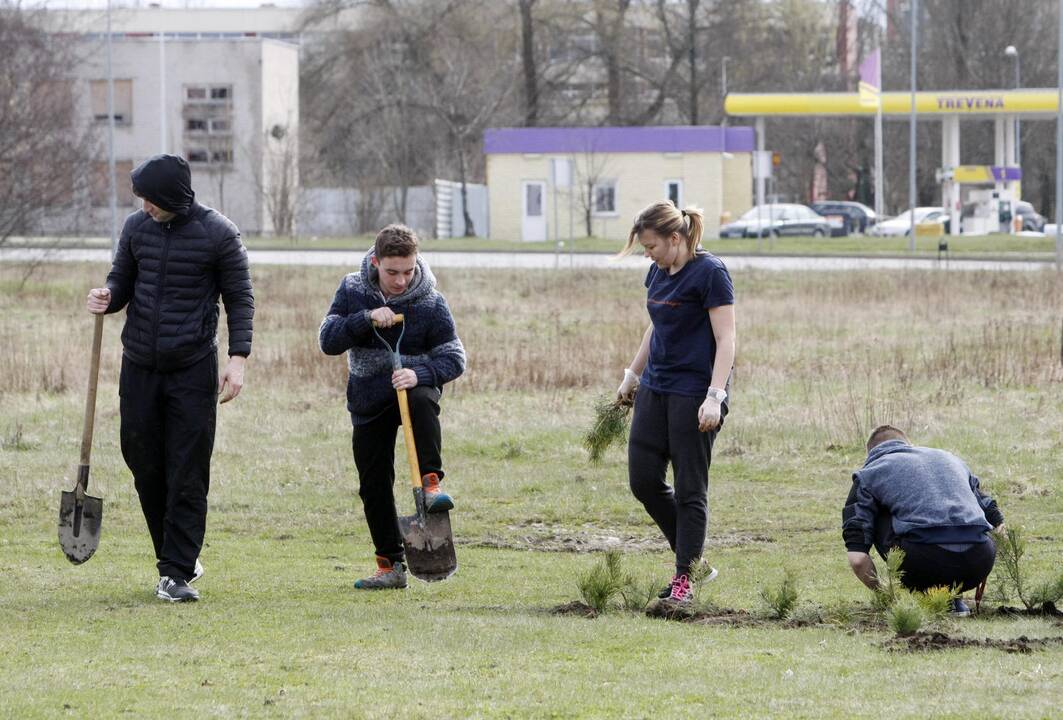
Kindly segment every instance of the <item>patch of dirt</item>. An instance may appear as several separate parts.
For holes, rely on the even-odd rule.
[[[666,551],[669,547],[662,537],[615,532],[608,528],[591,525],[575,528],[549,524],[537,521],[527,521],[507,526],[508,535],[489,535],[463,541],[458,539],[458,544],[488,548],[583,553],[601,552],[612,549]],[[774,543],[774,538],[759,534],[730,533],[710,536],[707,540],[708,547],[733,547],[759,543]]]
[[[999,606],[994,612],[999,615],[1014,616],[1043,617],[1063,618],[1063,611],[1057,608],[1055,604],[1051,602],[1047,602],[1039,607],[1031,609],[1007,606]]]
[[[911,652],[963,648],[991,648],[1013,653],[1028,653],[1051,646],[1063,645],[1063,637],[1031,638],[1024,635],[1013,639],[995,639],[987,638],[983,640],[971,638],[952,637],[942,632],[931,632],[927,633],[916,633],[909,636],[892,638],[885,643],[885,647],[890,650]]]
[[[595,610],[588,605],[580,601],[572,601],[551,608],[550,613],[556,615],[573,615],[588,618],[595,618],[599,615]]]
[[[763,617],[754,616],[746,610],[725,608],[715,608],[699,610],[689,606],[676,604],[666,599],[654,599],[647,607],[645,612],[647,616],[669,620],[706,625],[744,626],[767,625],[777,625],[772,621]]]

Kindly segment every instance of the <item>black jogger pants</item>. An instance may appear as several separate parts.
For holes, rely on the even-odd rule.
[[[218,379],[218,358],[214,352],[190,366],[173,372],[157,372],[140,366],[123,358],[120,378],[121,446],[124,459],[132,474],[154,547],[159,575],[182,580],[190,579],[202,547],[205,533],[210,470],[216,423]]]
[[[700,432],[698,428],[698,410],[703,402],[701,398],[662,394],[643,387],[637,391],[628,447],[629,481],[632,491],[661,530],[676,555],[676,574],[688,574],[691,567],[702,555],[708,523],[708,483],[712,448],[718,431]],[[673,470],[674,487],[668,485],[666,479],[669,462]],[[720,412],[726,416],[727,408],[725,403]]]
[[[995,563],[996,545],[988,534],[983,542],[972,543],[967,549],[960,551],[949,550],[939,545],[913,542],[893,533],[891,515],[888,509],[881,509],[874,523],[875,547],[883,560],[894,546],[904,550],[905,558],[900,568],[902,572],[901,582],[907,589],[923,591],[936,586],[957,587],[962,591],[974,590],[990,573]]]
[[[397,401],[384,412],[367,423],[354,426],[352,437],[353,454],[360,482],[359,491],[376,554],[395,562],[404,560],[402,536],[399,529],[393,488],[395,479],[395,450],[397,430],[402,424]],[[443,476],[441,456],[440,393],[435,387],[417,386],[407,392],[418,460],[421,476],[435,472],[441,480]]]

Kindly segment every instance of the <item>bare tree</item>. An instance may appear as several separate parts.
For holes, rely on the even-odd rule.
[[[267,131],[263,144],[262,177],[255,179],[271,222],[273,235],[293,238],[295,229],[295,219],[300,205],[300,188],[298,172],[298,134],[290,131],[290,125],[276,124]]]
[[[524,85],[524,126],[537,126],[539,113],[539,81],[534,40],[535,30],[533,10],[537,0],[518,0],[521,25],[521,54]]]
[[[78,124],[73,83],[67,73],[74,60],[70,43],[60,36],[45,31],[35,13],[10,0],[0,0],[0,44],[4,58],[0,68],[0,224],[0,245],[6,243],[12,235],[38,232],[44,214],[68,207],[73,217],[84,204],[95,143],[89,129]]]

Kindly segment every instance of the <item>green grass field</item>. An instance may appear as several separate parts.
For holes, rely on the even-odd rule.
[[[775,239],[705,239],[705,247],[717,255],[812,255],[843,256],[911,256],[907,237],[884,238],[853,236],[839,238],[787,237]],[[1056,238],[1000,235],[949,237],[949,249],[952,256],[958,258],[986,258],[1048,260],[1054,259]],[[434,251],[458,251],[579,252],[616,253],[623,244],[615,240],[583,237],[559,246],[555,241],[525,242],[471,238],[453,238],[423,241],[423,249]],[[366,236],[357,238],[248,238],[248,247],[256,249],[361,249],[372,245],[372,237]],[[937,257],[938,242],[936,238],[918,237],[914,255],[921,257]]]
[[[1054,273],[737,273],[739,351],[731,413],[717,443],[711,478],[708,554],[721,576],[704,590],[716,606],[750,611],[748,624],[670,622],[616,609],[592,620],[550,611],[579,597],[576,580],[610,548],[621,548],[625,567],[646,583],[665,581],[671,564],[666,546],[627,489],[625,453],[617,447],[592,466],[580,444],[596,398],[614,390],[646,324],[640,272],[439,271],[469,354],[469,371],[444,394],[444,448],[461,569],[450,581],[388,594],[356,594],[351,583],[372,568],[372,552],[360,507],[343,398],[346,363],[316,350],[316,329],[343,271],[333,268],[256,268],[256,335],[244,395],[220,410],[200,604],[170,607],[154,599],[155,564],[129,473],[120,458],[116,391],[121,316],[107,320],[91,485],[105,499],[104,536],[98,555],[81,567],[68,565],[55,541],[58,500],[76,467],[91,323],[82,298],[107,272],[101,265],[44,265],[20,289],[21,269],[0,264],[0,617],[0,717],[144,716],[178,712],[201,717],[560,717],[1055,717],[1063,690],[1063,644],[1017,654],[989,647],[913,652],[888,647],[892,633],[880,622],[866,622],[870,598],[847,568],[839,530],[841,508],[867,432],[882,421],[906,427],[916,442],[945,447],[962,455],[1000,504],[1010,526],[1026,528],[1029,575],[1044,579],[1059,571],[1063,541],[1063,408],[1061,352],[1063,285]],[[954,638],[1059,638],[1059,619],[986,615],[937,627]],[[787,566],[797,572],[799,624],[770,620],[759,591],[778,582]],[[399,482],[400,507],[410,500]]]
[[[882,238],[853,236],[840,238],[787,237],[775,239],[705,239],[706,249],[720,256],[741,255],[857,256],[912,257],[906,237]],[[469,238],[426,239],[422,241],[422,248],[428,251],[485,252],[588,253],[617,253],[624,244],[616,240],[583,237],[559,246],[553,241],[531,242]],[[954,258],[1050,261],[1055,259],[1055,238],[999,235],[949,237],[949,251]],[[373,238],[369,235],[354,237],[309,237],[283,238],[254,236],[243,238],[249,249],[266,250],[364,250],[372,245]],[[9,243],[13,246],[29,244],[51,247],[109,247],[104,238],[62,238],[49,240],[37,239],[15,239]],[[918,237],[914,257],[937,257],[939,241],[935,238]]]

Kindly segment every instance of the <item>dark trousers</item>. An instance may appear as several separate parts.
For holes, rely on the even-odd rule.
[[[121,446],[124,459],[132,474],[153,544],[159,575],[184,580],[191,578],[204,541],[211,460],[216,422],[218,375],[218,356],[212,353],[191,366],[172,372],[156,372],[123,359],[120,378]]]
[[[354,426],[352,437],[353,456],[359,477],[359,491],[376,554],[396,562],[404,560],[402,539],[398,524],[393,488],[395,479],[394,459],[397,430],[402,424],[397,401],[383,413],[368,423]],[[435,472],[442,480],[441,441],[439,392],[435,387],[417,386],[407,392],[418,460],[421,476]]]
[[[961,592],[972,590],[988,577],[995,563],[996,547],[992,539],[987,536],[984,542],[974,543],[966,550],[958,552],[948,550],[939,545],[913,542],[893,533],[889,510],[881,510],[875,522],[875,546],[883,560],[894,546],[904,550],[905,558],[901,566],[902,575],[901,582],[908,589],[922,591],[938,586],[958,587]]]
[[[637,391],[628,447],[629,483],[632,491],[661,530],[676,555],[676,574],[688,574],[691,565],[702,556],[708,521],[708,483],[712,449],[718,430],[706,433],[698,431],[698,409],[703,402],[701,398],[661,394],[643,387]],[[668,485],[666,479],[669,462],[673,470],[674,488]],[[726,415],[726,404],[721,411]]]

